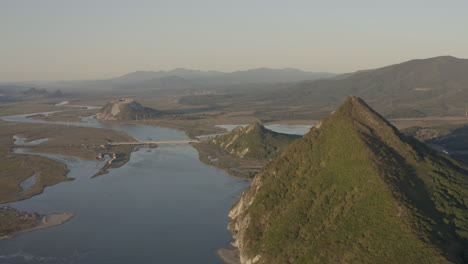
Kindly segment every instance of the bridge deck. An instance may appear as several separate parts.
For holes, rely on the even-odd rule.
[[[107,145],[115,146],[120,145],[137,145],[158,144],[179,144],[190,143],[201,142],[198,140],[170,140],[166,141],[147,141],[125,142],[111,142],[104,144]],[[30,148],[41,147],[39,148],[48,147],[101,147],[101,145],[91,145],[81,144],[49,145],[44,145],[40,144],[36,145],[23,145],[10,144],[6,145],[0,145],[0,147],[5,147],[26,148]]]
[[[187,143],[191,143],[200,142],[197,140],[169,140],[167,141],[147,141],[129,142],[112,142],[107,144],[110,145],[136,145],[155,144],[174,144]]]

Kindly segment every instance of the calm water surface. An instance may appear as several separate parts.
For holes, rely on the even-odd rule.
[[[110,173],[93,179],[90,178],[102,164],[94,161],[86,161],[58,155],[43,155],[66,163],[70,170],[69,177],[75,178],[74,181],[62,183],[45,189],[44,193],[30,199],[8,204],[21,210],[36,211],[42,214],[70,212],[77,214],[70,221],[60,226],[19,235],[12,239],[0,241],[0,263],[185,263],[221,263],[215,252],[217,248],[230,246],[231,237],[226,228],[228,222],[227,213],[237,199],[232,197],[239,195],[248,186],[247,182],[230,177],[222,171],[205,165],[199,161],[197,152],[189,145],[161,147],[154,149],[142,149],[133,153],[129,162],[123,167],[110,170]],[[131,125],[110,125],[101,123],[91,118],[85,118],[89,123],[52,122],[71,126],[76,125],[103,128],[110,128],[122,131],[139,140],[176,140],[187,139],[183,133],[165,128]],[[5,120],[41,123],[49,123],[41,120],[26,119],[26,115],[1,118]]]
[[[271,124],[269,125],[265,125],[265,128],[280,133],[290,134],[297,135],[301,135],[301,136],[307,133],[313,126],[314,125],[289,125],[275,124]],[[215,125],[218,127],[226,129],[227,131],[231,131],[235,128],[239,126],[245,127],[249,124],[233,125],[225,124],[227,125]]]

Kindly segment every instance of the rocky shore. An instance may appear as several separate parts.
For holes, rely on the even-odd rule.
[[[217,252],[218,255],[222,260],[225,264],[241,264],[240,260],[239,251],[239,250],[235,248],[231,248],[227,249],[223,248],[222,249],[218,249]]]
[[[66,222],[71,219],[74,215],[75,214],[69,213],[59,213],[55,214],[51,214],[42,216],[39,223],[35,226],[34,227],[22,230],[0,237],[0,240],[12,238],[17,235],[22,233],[29,232],[36,230],[38,230],[56,226],[60,225]]]

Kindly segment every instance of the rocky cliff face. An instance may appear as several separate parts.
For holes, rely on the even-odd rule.
[[[257,175],[252,182],[248,190],[242,195],[240,199],[232,209],[229,213],[229,217],[231,221],[228,228],[233,234],[234,242],[231,244],[235,247],[239,249],[240,263],[243,264],[253,264],[258,262],[261,258],[261,254],[257,254],[253,255],[248,253],[249,244],[249,240],[247,232],[248,228],[249,229],[252,216],[248,212],[249,207],[251,206],[254,200],[256,192],[261,186],[261,177]]]
[[[118,99],[112,101],[105,105],[97,115],[97,119],[102,120],[140,120],[148,118],[152,118],[160,115],[160,112],[152,108],[144,107],[136,101],[129,99]]]
[[[468,208],[467,168],[446,156],[436,153],[414,139],[407,138],[358,98],[349,96],[338,109],[302,138],[293,142],[279,158],[269,164],[258,174],[230,212],[231,222],[229,226],[235,240],[234,245],[239,249],[241,264],[326,263],[463,263],[467,262]]]

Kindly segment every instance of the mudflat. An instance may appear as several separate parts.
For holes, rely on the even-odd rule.
[[[42,217],[39,224],[29,229],[22,230],[14,233],[12,233],[6,236],[0,237],[0,240],[7,239],[14,237],[14,236],[22,233],[29,232],[46,228],[57,226],[62,224],[71,219],[74,215],[75,214],[69,213],[59,213],[55,214],[51,214],[43,216]]]

